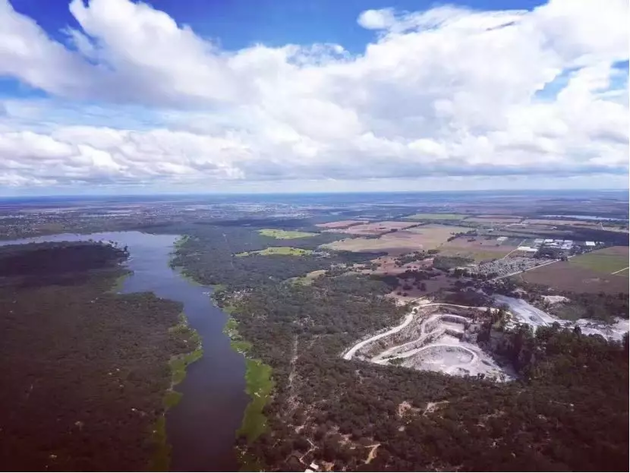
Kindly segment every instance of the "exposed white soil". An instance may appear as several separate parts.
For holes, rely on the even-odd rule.
[[[408,314],[400,325],[358,343],[346,352],[343,357],[348,360],[354,357],[382,365],[399,365],[415,369],[442,372],[449,375],[470,376],[480,375],[499,381],[509,380],[515,378],[511,372],[499,366],[493,358],[474,343],[462,341],[463,336],[472,321],[471,315],[478,311],[486,311],[485,307],[479,308],[436,303],[421,305]],[[450,313],[456,309],[465,315]]]
[[[473,342],[475,338],[476,316],[487,309],[486,307],[470,307],[451,304],[432,303],[422,300],[419,305],[406,315],[400,324],[359,341],[342,355],[347,361],[354,358],[382,365],[394,366],[398,365],[419,370],[435,371],[451,375],[466,376],[481,376],[498,381],[508,381],[516,378],[515,373],[508,367],[500,366],[494,358]],[[598,334],[610,340],[621,340],[629,327],[628,320],[618,318],[612,326],[589,319],[568,321],[557,318],[533,306],[526,301],[501,295],[495,295],[496,304],[507,304],[510,310],[511,320],[508,326],[523,323],[530,325],[535,330],[539,327],[556,323],[569,328],[579,326],[584,334]]]
[[[629,321],[626,319],[616,318],[614,324],[607,324],[591,319],[580,319],[576,321],[570,321],[558,318],[543,311],[533,306],[524,300],[501,295],[494,295],[495,299],[498,304],[507,304],[513,317],[512,323],[525,323],[531,325],[534,330],[538,327],[551,325],[554,323],[558,323],[562,326],[569,328],[579,326],[583,334],[590,335],[600,335],[607,339],[620,341],[625,333],[629,331]]]
[[[545,295],[543,296],[542,296],[544,300],[551,304],[557,304],[555,303],[566,302],[570,300],[566,297],[558,295]]]

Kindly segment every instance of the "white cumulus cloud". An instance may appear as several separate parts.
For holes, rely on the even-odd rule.
[[[341,44],[267,46],[260,44],[230,53],[147,4],[121,0],[72,0],[68,6],[81,29],[65,29],[66,44],[54,40],[32,19],[16,12],[7,0],[0,0],[0,76],[9,76],[46,93],[64,106],[54,109],[48,101],[0,99],[0,184],[9,186],[175,184],[229,181],[269,181],[391,179],[524,175],[569,177],[592,173],[621,175],[628,170],[628,2],[624,0],[554,0],[531,11],[477,11],[449,5],[418,12],[398,12],[392,9],[364,11],[356,21],[365,28],[378,31],[361,54],[350,54]]]

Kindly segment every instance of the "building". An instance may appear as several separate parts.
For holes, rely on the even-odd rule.
[[[534,253],[538,251],[537,248],[535,248],[527,246],[520,246],[516,249],[519,251],[528,252],[532,252]]]
[[[594,241],[586,241],[585,244],[585,246],[589,247],[593,247],[597,245],[596,244]]]

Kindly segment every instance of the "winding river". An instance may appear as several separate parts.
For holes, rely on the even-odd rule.
[[[183,393],[181,402],[167,412],[166,424],[168,440],[172,447],[171,471],[236,471],[238,466],[234,450],[235,434],[241,423],[244,411],[249,399],[245,392],[245,361],[243,356],[231,349],[229,338],[222,331],[228,316],[212,303],[209,288],[197,285],[183,277],[179,272],[169,267],[170,256],[178,235],[156,235],[137,232],[108,232],[84,235],[72,234],[61,234],[0,242],[1,245],[51,241],[80,241],[95,240],[114,241],[120,246],[127,246],[130,253],[127,266],[133,273],[125,279],[120,292],[125,293],[150,291],[160,297],[182,302],[189,324],[200,334],[203,346],[203,357],[189,367],[186,378],[176,389]]]

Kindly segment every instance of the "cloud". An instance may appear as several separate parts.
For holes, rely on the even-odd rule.
[[[397,22],[392,9],[382,9],[380,10],[368,10],[361,13],[358,18],[358,24],[364,28],[374,30],[387,29]]]
[[[16,186],[62,184],[191,184],[231,181],[400,179],[457,176],[577,176],[590,173],[624,174],[628,168],[628,69],[619,71],[618,62],[628,60],[627,1],[555,0],[532,11],[478,11],[446,5],[421,12],[397,12],[391,9],[365,11],[358,16],[358,24],[378,33],[362,54],[350,55],[341,45],[319,44],[304,46],[289,44],[274,49],[261,44],[230,53],[148,5],[124,0],[73,0],[69,7],[81,29],[65,29],[67,45],[53,40],[31,19],[16,12],[6,0],[0,0],[0,75],[11,76],[54,97],[60,107],[49,101],[7,100],[0,104],[0,184]]]

